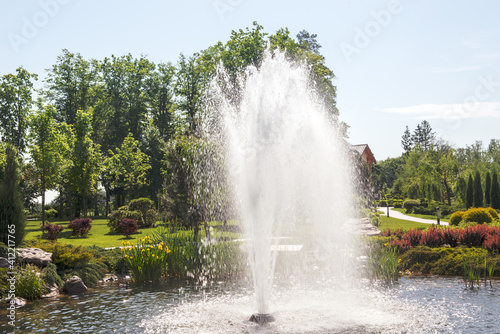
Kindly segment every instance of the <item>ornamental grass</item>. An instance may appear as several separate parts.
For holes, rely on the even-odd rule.
[[[149,236],[142,238],[139,243],[135,245],[129,242],[123,242],[123,246],[122,250],[124,254],[125,261],[131,272],[133,280],[137,284],[152,283],[157,282],[164,276],[166,276],[167,268],[167,262],[168,254],[171,252],[168,247],[162,242],[154,245]]]

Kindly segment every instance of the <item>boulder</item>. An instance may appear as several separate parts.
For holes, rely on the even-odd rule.
[[[49,291],[50,292],[46,294],[41,296],[42,299],[51,298],[53,298],[59,296],[59,289],[58,285],[54,283],[52,286],[48,286],[47,284],[47,287]]]
[[[44,251],[38,248],[21,248],[16,250],[21,262],[35,264],[36,266],[43,267],[52,262],[51,258],[52,254]]]
[[[10,265],[8,259],[3,257],[0,257],[0,268],[8,268]]]
[[[19,297],[15,297],[13,298],[6,298],[5,300],[8,304],[13,305],[16,307],[14,308],[18,308],[26,305],[26,299]]]
[[[81,278],[75,275],[70,278],[67,279],[64,285],[63,290],[69,294],[79,294],[84,292],[88,290]]]

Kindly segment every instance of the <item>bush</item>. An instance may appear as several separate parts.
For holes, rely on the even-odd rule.
[[[394,200],[393,202],[394,208],[402,208],[403,206],[403,201],[401,200]]]
[[[423,233],[422,234],[420,244],[429,247],[437,247],[443,244],[443,236],[442,229],[440,228],[436,228],[433,224],[431,227],[427,229],[428,230]]]
[[[466,213],[463,211],[457,211],[453,213],[450,218],[450,225],[458,226],[461,221],[463,220],[463,215]]]
[[[111,233],[121,234],[120,222],[125,218],[132,219],[137,221],[141,221],[142,217],[141,212],[137,211],[133,211],[129,210],[128,206],[124,206],[119,208],[118,210],[112,212],[109,216],[107,225],[110,227]]]
[[[128,207],[130,211],[137,211],[141,213],[141,219],[137,221],[140,227],[154,227],[158,218],[157,212],[154,208],[154,202],[148,198],[139,198],[133,200],[129,203]]]
[[[41,277],[37,275],[37,267],[33,265],[29,264],[19,270],[18,271],[17,277],[15,282],[16,286],[16,295],[23,298],[30,300],[38,299],[42,296],[45,291],[45,283]]]
[[[53,208],[48,208],[50,209],[46,209],[45,212],[46,219],[52,219],[56,217],[58,213],[58,211]]]
[[[468,223],[469,222],[475,222],[479,224],[487,223],[491,223],[493,219],[493,218],[486,208],[470,208],[465,212],[463,216],[463,220]]]
[[[61,225],[57,225],[49,223],[46,223],[45,226],[41,226],[43,227],[41,228],[46,230],[46,234],[45,232],[44,237],[45,239],[54,241],[57,240],[58,236],[64,229],[65,228]]]
[[[58,243],[39,242],[33,245],[33,246],[41,249],[47,252],[52,253],[52,260],[53,262],[59,270],[71,269],[76,267],[81,266],[86,263],[93,259],[93,255],[86,247],[80,246],[75,247],[71,245],[67,245]]]
[[[481,247],[489,231],[488,227],[484,225],[478,225],[476,226],[466,227],[465,229],[461,229],[459,233],[459,240],[460,244],[465,246],[472,247]]]
[[[130,235],[136,233],[138,228],[138,226],[136,220],[132,219],[124,218],[120,223],[120,228],[121,232],[125,237],[130,238]]]
[[[107,265],[99,261],[94,260],[77,267],[77,268],[70,270],[66,270],[63,275],[65,279],[66,279],[75,275],[81,278],[84,283],[87,287],[91,287],[97,284],[104,276],[108,269]]]
[[[144,237],[146,238],[141,239],[139,244],[135,245],[124,241],[122,250],[124,253],[125,260],[131,271],[135,283],[140,284],[148,282],[155,282],[159,281],[162,275],[166,275],[167,261],[167,254],[171,252],[168,247],[162,242],[154,246],[149,236]]]
[[[406,213],[411,213],[413,212],[413,208],[417,206],[420,206],[420,202],[421,201],[417,200],[408,199],[403,202],[403,207],[406,211]]]
[[[41,277],[42,279],[47,285],[52,286],[55,284],[60,288],[62,288],[64,284],[63,280],[61,278],[57,272],[57,267],[53,263],[49,263],[46,267],[42,269],[41,273]]]
[[[88,234],[92,227],[92,220],[89,218],[82,218],[80,219],[74,219],[76,220],[70,222],[68,226],[68,228],[73,230],[72,233],[73,236],[82,237],[86,236]]]
[[[496,251],[496,252],[500,251],[500,234],[498,233],[493,233],[495,234],[490,234],[485,238],[484,243],[484,247],[489,250],[492,251]]]
[[[422,230],[416,229],[409,229],[406,234],[403,235],[402,240],[407,241],[410,246],[414,247],[420,245],[422,237]]]
[[[489,207],[485,209],[489,212],[493,219],[499,219],[500,217],[497,211],[494,209],[490,207]]]

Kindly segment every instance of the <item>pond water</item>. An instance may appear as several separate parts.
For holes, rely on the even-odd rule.
[[[465,289],[463,282],[460,278],[427,277],[404,277],[391,286],[377,286],[363,280],[350,284],[351,289],[326,280],[302,286],[300,282],[286,284],[275,288],[271,305],[277,321],[261,328],[247,320],[255,310],[255,300],[251,284],[239,282],[216,282],[204,285],[194,285],[190,282],[176,281],[166,286],[144,289],[126,289],[113,286],[103,286],[79,296],[62,296],[56,300],[33,302],[17,311],[18,321],[15,333],[500,333],[500,281],[493,281],[492,285],[473,290]],[[9,333],[11,329],[3,320],[0,326],[2,333]],[[2,309],[2,320],[7,319]]]

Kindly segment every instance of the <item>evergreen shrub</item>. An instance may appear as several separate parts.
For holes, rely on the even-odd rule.
[[[141,212],[137,211],[131,211],[128,206],[124,206],[115,211],[114,211],[109,215],[108,220],[108,227],[110,227],[111,233],[117,234],[121,234],[120,222],[125,218],[140,221],[142,220],[142,216]]]
[[[415,206],[420,206],[420,201],[418,200],[408,199],[403,202],[403,207],[406,211],[406,213],[412,213]]]
[[[450,218],[450,225],[458,226],[459,224],[463,219],[463,217],[465,213],[464,211],[457,211],[453,213]]]
[[[463,216],[463,220],[468,223],[469,222],[475,222],[479,224],[490,223],[492,222],[493,218],[487,209],[483,208],[470,208],[465,212]]]

